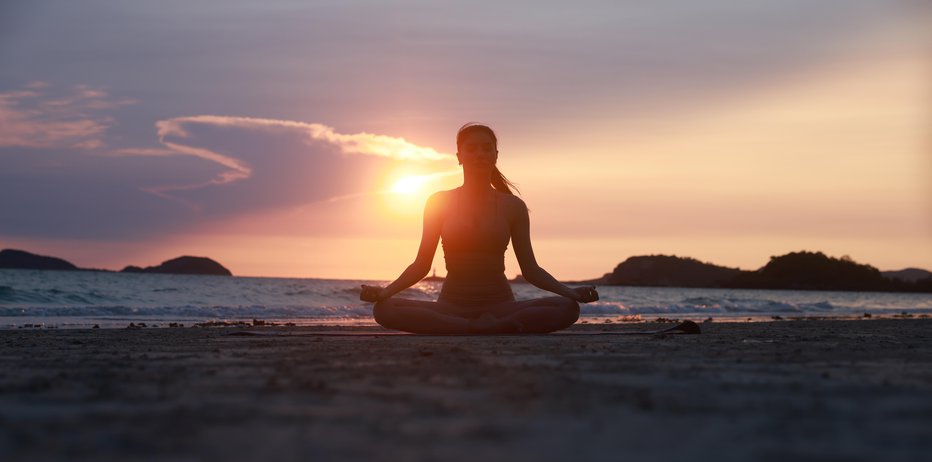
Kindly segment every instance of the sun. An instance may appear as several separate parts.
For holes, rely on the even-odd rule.
[[[415,194],[421,191],[423,186],[426,181],[426,178],[422,176],[409,176],[400,179],[391,187],[391,192],[398,194],[410,195]]]
[[[411,223],[417,223],[413,218],[420,215],[431,194],[438,190],[455,186],[460,170],[433,172],[428,172],[407,170],[407,171],[392,172],[385,180],[383,188],[379,190],[383,206],[382,210],[392,217],[405,220]]]
[[[432,179],[430,175],[421,175],[408,173],[398,179],[385,191],[384,200],[386,211],[390,211],[393,216],[409,219],[419,214],[423,207],[429,193],[426,186]]]

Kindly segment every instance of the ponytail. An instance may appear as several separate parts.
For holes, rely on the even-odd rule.
[[[493,169],[491,179],[491,184],[493,188],[500,192],[509,194],[514,195],[511,189],[512,188],[517,191],[519,190],[516,185],[509,180],[498,170],[497,166],[493,166]]]

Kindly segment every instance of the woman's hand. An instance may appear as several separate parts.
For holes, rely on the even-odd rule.
[[[583,303],[587,303],[599,300],[599,296],[596,290],[595,286],[586,286],[582,287],[578,287],[573,289],[577,295],[575,299],[579,302]]]
[[[360,293],[360,300],[370,302],[377,302],[381,301],[381,293],[384,288],[377,286],[362,285],[361,287],[362,289]]]

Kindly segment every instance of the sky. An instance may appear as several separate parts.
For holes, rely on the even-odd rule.
[[[466,122],[485,122],[499,133],[499,169],[517,185],[531,212],[531,235],[538,262],[558,279],[586,279],[601,276],[632,255],[677,255],[741,269],[759,269],[773,256],[801,250],[819,251],[889,270],[932,265],[932,3],[920,0],[796,0],[735,2],[726,0],[445,2],[441,1],[158,1],[11,1],[0,4],[0,246],[64,258],[82,267],[119,270],[127,265],[148,266],[182,255],[209,256],[241,276],[392,279],[413,261],[419,243],[422,207],[430,193],[462,184],[455,156],[455,131]],[[510,248],[505,263],[509,277],[520,272]],[[433,266],[445,273],[440,249]]]

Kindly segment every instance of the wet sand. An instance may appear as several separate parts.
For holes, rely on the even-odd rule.
[[[235,328],[0,330],[0,460],[612,460],[930,460],[932,449],[932,320],[926,319],[853,321],[798,321],[700,324],[704,334],[691,336],[504,336],[500,337],[362,336],[231,336]],[[640,330],[661,325],[576,325],[573,330]],[[273,331],[310,332],[313,328],[270,327]]]

